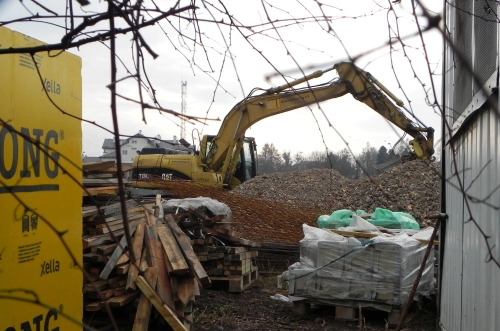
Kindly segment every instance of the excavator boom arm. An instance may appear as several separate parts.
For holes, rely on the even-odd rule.
[[[226,116],[217,135],[213,141],[210,149],[203,161],[210,169],[230,176],[231,171],[234,167],[233,160],[237,159],[241,146],[238,142],[243,138],[246,131],[252,125],[265,118],[299,108],[342,96],[349,93],[357,100],[364,103],[414,138],[410,143],[413,147],[416,156],[421,159],[431,159],[434,152],[433,147],[433,128],[415,126],[389,98],[393,99],[399,106],[403,106],[402,101],[398,99],[386,88],[368,73],[350,63],[340,63],[325,71],[317,71],[310,75],[275,88],[271,88],[261,95],[250,97],[237,104]],[[319,77],[325,72],[335,68],[340,78],[323,85],[294,89],[292,87],[313,78]]]

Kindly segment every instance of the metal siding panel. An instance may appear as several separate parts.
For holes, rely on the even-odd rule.
[[[455,19],[453,29],[453,41],[457,51],[454,60],[456,64],[454,68],[454,85],[457,92],[451,105],[454,111],[453,116],[455,121],[471,101],[473,96],[472,75],[467,68],[473,66],[472,50],[473,16],[469,13],[473,13],[473,2],[466,0],[457,0],[455,4],[456,8]]]
[[[444,330],[451,331],[460,331],[460,319],[454,316],[461,316],[461,291],[456,290],[461,288],[462,260],[462,230],[461,221],[463,217],[462,211],[458,209],[462,195],[454,187],[454,183],[456,186],[456,179],[454,178],[445,184],[446,195],[445,195],[447,210],[449,217],[446,221],[446,234],[444,244],[445,249],[441,258],[442,268],[442,281],[440,285],[440,314],[439,321],[440,325]],[[444,70],[444,104],[445,119],[450,128],[453,124],[454,120],[459,114],[454,108],[455,102],[455,87],[454,83],[456,79],[455,62],[455,55],[453,49],[447,44],[445,45]],[[449,36],[453,41],[453,35],[457,35],[455,24],[457,17],[455,6],[457,2],[453,1],[447,5],[446,20],[448,28],[444,31],[451,31]],[[441,166],[445,167],[446,178],[456,171],[452,168],[452,163],[448,161],[454,159],[459,162],[461,156],[457,153],[453,154],[449,144],[444,149],[445,158],[448,162]],[[445,142],[450,138],[446,131],[443,131]]]
[[[454,121],[454,114],[455,112],[453,108],[454,103],[453,99],[454,93],[454,85],[453,85],[455,73],[454,67],[455,67],[454,57],[455,57],[453,50],[449,43],[445,43],[444,48],[444,70],[443,68],[445,84],[444,85],[445,90],[443,94],[444,109],[445,117],[447,124],[451,127]],[[444,31],[454,31],[455,14],[455,10],[448,10],[446,14],[446,24],[449,28]],[[447,36],[448,38],[452,39],[452,33],[448,33]],[[450,8],[449,4],[446,8]],[[444,135],[447,132],[443,132]]]
[[[500,213],[494,209],[499,206],[498,194],[495,200],[489,199],[493,206],[480,202],[475,203],[469,198],[471,213],[477,225],[470,223],[471,227],[466,227],[465,236],[470,236],[470,246],[466,250],[469,257],[464,264],[464,297],[471,300],[464,300],[464,314],[463,328],[467,330],[494,330],[500,322],[500,318],[496,312],[499,306],[500,298],[496,289],[500,286],[500,268],[492,262],[487,262],[490,253],[487,247],[485,236],[491,235],[494,242],[499,237],[498,222]],[[474,122],[471,137],[475,142],[471,147],[469,154],[470,159],[465,160],[470,167],[470,180],[475,182],[470,186],[467,192],[471,198],[482,200],[486,199],[498,184],[497,171],[496,165],[498,161],[498,150],[489,149],[490,144],[496,145],[497,136],[491,141],[489,133],[491,129],[497,131],[498,121],[492,127],[490,111],[480,112]],[[497,292],[496,297],[490,294]]]
[[[474,287],[477,283],[469,281],[475,278],[474,275],[475,270],[473,267],[478,256],[478,251],[477,242],[478,232],[471,218],[471,214],[474,215],[474,205],[469,202],[468,207],[464,206],[464,217],[463,238],[464,242],[462,255],[463,254],[462,272],[463,276],[462,281],[462,330],[472,330],[467,326],[477,324],[475,311],[476,307],[476,298],[474,294]],[[464,147],[463,186],[467,192],[471,189],[470,185],[476,180],[474,170],[477,166],[475,162],[474,154],[477,153],[475,134],[477,134],[477,127],[471,124],[472,128],[469,130],[465,130]]]
[[[500,323],[500,269],[493,261],[487,262],[489,252],[482,232],[492,237],[489,241],[496,259],[500,259],[500,228],[499,224],[500,216],[500,194],[499,190],[500,180],[498,173],[500,163],[499,150],[499,135],[500,121],[493,111],[487,110],[478,113],[456,139],[456,160],[460,166],[458,172],[462,178],[467,194],[470,214],[465,206],[462,194],[452,186],[456,183],[456,179],[447,184],[447,205],[450,218],[448,222],[443,269],[443,280],[441,296],[441,313],[440,322],[445,330],[495,330]],[[452,155],[448,149],[449,162],[445,165],[449,177],[453,172],[451,165]],[[476,223],[469,221],[471,215]],[[463,274],[463,281],[460,280],[459,274]],[[457,307],[457,302],[461,302],[461,307]],[[459,245],[461,239],[463,246]]]
[[[475,17],[474,22],[474,71],[477,76],[479,83],[474,82],[474,94],[478,92],[486,83],[491,75],[496,71],[496,60],[497,54],[496,43],[490,41],[497,40],[497,21],[496,4],[490,0],[476,0],[474,3],[474,13]]]
[[[443,278],[441,286],[441,301],[440,310],[441,314],[440,321],[445,330],[461,330],[461,323],[460,318],[455,318],[461,316],[462,302],[462,292],[459,290],[462,286],[462,268],[463,234],[463,205],[462,201],[463,197],[461,193],[457,188],[458,184],[456,177],[452,177],[446,184],[446,202],[449,218],[446,225],[445,250],[443,258]],[[449,145],[446,151],[446,160],[453,160],[457,163],[457,167],[459,171],[463,169],[463,144],[460,142],[455,142],[455,152],[453,154]],[[447,162],[446,167],[447,177],[456,172],[452,162]]]
[[[464,195],[456,188],[457,180],[451,176],[458,172],[451,166],[454,159],[457,163],[459,177],[463,179],[470,207],[470,212],[482,231],[490,236],[489,243],[496,259],[500,259],[500,118],[493,110],[485,109],[471,116],[470,120],[456,135],[453,140],[455,150],[453,154],[449,143],[445,148],[446,162],[443,166],[448,180],[445,186],[446,208],[449,216],[444,244],[445,249],[442,259],[442,281],[440,288],[440,313],[439,322],[442,329],[448,331],[497,330],[500,323],[500,268],[492,261],[488,261],[489,253],[484,236],[472,222],[465,223],[469,212],[466,213]],[[489,71],[496,70],[498,59],[498,32],[492,26],[498,24],[489,22],[474,22],[474,36],[467,36],[469,39],[459,42],[458,48],[467,52],[469,42],[475,51],[474,65],[478,67],[481,81],[487,78]],[[456,85],[460,80],[461,68],[453,69],[456,63],[456,55],[450,47],[446,45],[444,60],[444,106],[447,123],[451,125],[458,109],[452,108],[463,103],[467,95],[462,95],[466,82]],[[452,40],[456,41],[459,36],[465,37],[469,31],[467,26],[459,27],[455,26],[461,19],[456,8],[468,8],[473,2],[458,0],[446,3],[446,17],[447,31],[451,31]],[[485,0],[475,1],[475,10],[480,11]],[[443,140],[447,141],[451,138],[447,134]]]

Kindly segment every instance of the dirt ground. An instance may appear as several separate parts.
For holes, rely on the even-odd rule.
[[[293,303],[276,300],[269,298],[277,293],[287,296],[287,289],[277,289],[276,276],[272,277],[261,277],[255,281],[242,293],[230,293],[226,291],[207,289],[203,289],[200,298],[196,300],[194,308],[194,318],[191,330],[196,331],[234,331],[239,330],[244,331],[257,330],[261,331],[274,330],[297,330],[374,331],[391,330],[386,327],[387,312],[363,310],[363,328],[359,327],[359,321],[347,322],[335,320],[334,308],[330,306],[312,306],[310,315],[303,317],[293,316]],[[408,331],[427,331],[436,330],[436,310],[434,301],[428,300],[419,310],[411,312],[413,317],[402,330]]]

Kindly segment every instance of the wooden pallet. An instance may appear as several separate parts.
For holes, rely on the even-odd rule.
[[[254,270],[253,270],[246,274],[241,276],[216,277],[210,277],[211,280],[214,287],[222,285],[224,289],[230,292],[242,292],[253,282],[258,279],[258,268],[254,266]]]
[[[352,307],[353,303],[350,299],[350,306],[346,306],[330,304],[320,303],[313,300],[305,299],[303,300],[293,301],[293,315],[301,317],[308,316],[310,313],[312,303],[316,306],[330,306],[334,311],[335,320],[352,322],[360,320],[360,314],[362,314],[363,308],[357,307]],[[402,314],[402,306],[391,306],[391,311],[389,312],[382,310],[377,310],[382,314],[387,314],[387,323],[390,328],[397,326]],[[415,313],[409,313],[405,319],[405,324],[409,322],[415,315]],[[365,308],[363,309],[376,310],[375,308]]]

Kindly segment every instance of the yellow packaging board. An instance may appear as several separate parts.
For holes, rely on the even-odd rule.
[[[35,63],[29,54],[16,54],[0,55],[0,273],[0,331],[82,330],[82,271],[77,267],[82,265],[81,185],[82,177],[81,165],[82,137],[81,122],[72,116],[80,118],[82,113],[81,58],[67,52],[41,52],[34,55]],[[36,46],[44,43],[0,26],[0,48]]]

